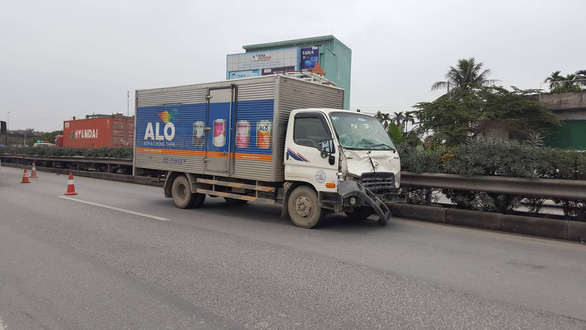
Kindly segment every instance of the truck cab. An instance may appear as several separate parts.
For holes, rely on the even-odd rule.
[[[284,202],[288,214],[296,225],[308,228],[316,226],[327,211],[344,212],[351,218],[363,219],[377,212],[380,224],[385,224],[391,213],[383,202],[394,199],[400,185],[400,159],[392,140],[379,122],[372,116],[346,110],[326,109],[301,109],[290,112],[286,134],[284,162],[285,168],[285,179],[291,186]]]

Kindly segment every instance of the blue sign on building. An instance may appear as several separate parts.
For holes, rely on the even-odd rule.
[[[302,48],[301,51],[301,70],[312,70],[318,61],[319,59],[319,47],[313,47],[309,48]]]

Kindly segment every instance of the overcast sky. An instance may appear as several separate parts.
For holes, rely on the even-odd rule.
[[[33,128],[42,131],[61,130],[64,120],[96,113],[127,112],[127,91],[130,91],[130,114],[134,112],[134,90],[225,80],[226,55],[243,52],[243,45],[310,37],[331,34],[352,49],[351,109],[359,108],[367,112],[381,111],[390,113],[409,110],[417,102],[434,100],[442,93],[429,91],[432,84],[443,79],[450,66],[455,66],[458,59],[474,57],[493,73],[489,78],[498,79],[504,87],[546,88],[542,81],[554,71],[561,70],[564,75],[586,68],[586,0],[480,1],[431,0],[427,1],[275,1],[156,1],[146,0],[90,1],[72,0],[30,1],[4,1],[0,13],[0,120],[9,120],[9,129]]]

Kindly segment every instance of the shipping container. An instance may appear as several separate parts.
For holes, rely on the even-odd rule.
[[[63,147],[87,148],[114,147],[133,146],[134,126],[134,117],[130,117],[114,115],[103,117],[65,121],[63,129]]]
[[[221,173],[233,177],[276,182],[284,180],[284,148],[285,132],[290,112],[298,108],[320,107],[342,109],[344,97],[343,89],[276,75],[230,81],[137,91],[137,124],[135,158],[135,167],[162,170],[182,170],[199,173]],[[236,138],[237,131],[246,130],[245,144]]]

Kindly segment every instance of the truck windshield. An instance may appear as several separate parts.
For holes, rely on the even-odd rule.
[[[329,115],[331,119],[339,141],[342,147],[347,149],[362,150],[394,150],[396,149],[388,134],[380,123],[373,117],[351,113],[334,112]]]

